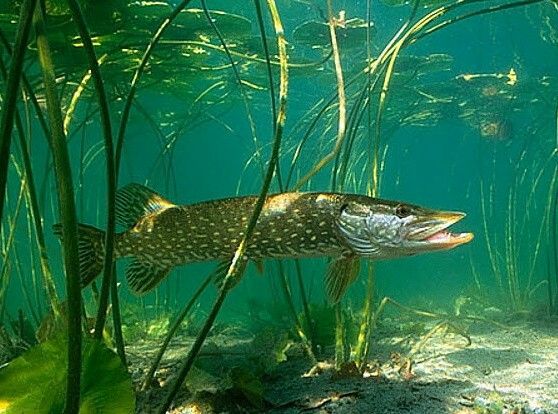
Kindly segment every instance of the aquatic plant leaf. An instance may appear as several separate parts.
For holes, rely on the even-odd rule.
[[[298,42],[315,47],[330,47],[330,35],[328,22],[308,21],[296,27],[293,32],[293,39]],[[361,47],[366,38],[368,23],[364,20],[356,18],[341,22],[336,28],[336,33],[338,40],[344,48],[352,48]],[[373,30],[373,25],[371,22],[370,26]]]
[[[59,337],[36,346],[0,370],[0,414],[40,413],[58,413],[63,411],[66,376],[66,340]],[[99,413],[127,414],[134,411],[135,399],[130,378],[117,356],[100,342],[91,340],[85,340],[83,354],[80,414]]]
[[[449,0],[419,0],[418,7],[439,7],[453,2]],[[381,0],[385,5],[390,6],[397,7],[413,3],[411,0]]]

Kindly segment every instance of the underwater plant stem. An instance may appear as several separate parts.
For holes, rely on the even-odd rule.
[[[2,98],[2,106],[0,122],[0,222],[2,219],[6,193],[9,159],[13,126],[20,81],[23,68],[23,62],[27,46],[36,0],[25,0],[21,7],[17,32],[6,84],[6,88]]]
[[[183,308],[174,321],[167,333],[163,343],[160,347],[151,365],[149,370],[144,379],[141,389],[146,390],[149,388],[159,364],[173,337],[187,315],[198,299],[213,279],[214,274],[210,274],[198,288],[184,308]]]
[[[299,260],[295,260],[296,273],[301,299],[303,306],[303,311],[305,316],[308,335],[305,334],[304,327],[300,324],[298,316],[294,310],[294,318],[297,325],[297,332],[305,344],[310,343],[309,354],[314,361],[317,353],[317,349],[315,341],[314,325],[309,308],[300,264]],[[261,37],[267,64],[268,79],[270,92],[270,98],[272,113],[273,128],[275,128],[277,118],[274,85],[269,53],[266,37],[265,28],[263,21],[260,0],[254,0],[257,14]],[[280,277],[289,307],[294,309],[293,302],[287,279],[283,274],[283,269],[282,262],[279,260]],[[279,191],[283,192],[284,188],[281,176],[280,167],[280,163],[276,163],[276,174],[278,182]]]
[[[552,214],[550,222],[551,232],[551,240],[549,243],[550,248],[554,253],[550,255],[553,256],[553,266],[549,270],[549,279],[548,283],[549,295],[549,301],[554,314],[558,314],[558,241],[558,187],[556,177],[557,170],[555,170],[554,184],[554,193]],[[554,284],[555,294],[552,293],[552,285],[551,272],[554,271]]]
[[[556,168],[553,179],[555,184],[553,194],[553,209],[551,209],[551,217],[550,222],[551,230],[551,237],[552,241],[549,243],[549,247],[553,250],[553,263],[554,279],[555,285],[554,283],[555,292],[553,297],[552,290],[552,282],[549,272],[549,292],[551,307],[554,302],[553,313],[558,315],[558,238],[558,181],[557,177],[558,171]],[[555,110],[555,147],[554,152],[555,158],[558,154],[558,104]]]
[[[346,351],[346,340],[345,336],[346,334],[344,317],[340,303],[336,303],[334,306],[335,315],[336,319],[335,338],[335,363],[337,370],[344,364],[348,361],[348,354]]]
[[[362,371],[364,365],[368,357],[371,343],[372,326],[371,326],[374,313],[373,301],[374,297],[375,279],[374,264],[369,261],[367,266],[368,270],[366,292],[364,302],[363,317],[360,325],[355,348],[354,360],[358,369]],[[370,195],[379,193],[379,180],[374,178],[374,174],[378,174],[377,165],[373,162],[377,162],[376,155],[376,151],[379,147],[379,137],[374,134],[373,147],[372,180],[372,184],[368,183],[368,194]],[[372,57],[371,52],[371,36],[370,32],[371,12],[371,0],[367,0],[367,61],[371,62]],[[366,91],[367,99],[370,100],[371,92],[379,78],[378,76],[373,84],[372,82],[372,73],[369,69],[367,73]],[[372,139],[371,128],[372,114],[371,107],[368,100],[367,105],[367,112],[368,120],[367,124],[368,138]],[[407,27],[415,16],[418,5],[418,0],[414,0],[411,14],[402,27]]]
[[[191,368],[209,332],[212,327],[217,316],[229,291],[232,287],[233,277],[240,277],[243,270],[238,267],[238,258],[236,261],[233,259],[221,288],[210,312],[204,324],[178,373],[176,378],[164,400],[163,405],[160,407],[159,414],[166,414],[183,382]],[[234,273],[230,272],[232,268]]]
[[[308,354],[314,361],[317,350],[316,347],[314,331],[314,325],[308,304],[308,300],[306,296],[306,291],[302,277],[302,272],[299,261],[295,259],[296,273],[306,324],[308,335],[304,332],[304,328],[301,324],[295,309],[288,280],[285,275],[283,265],[281,261],[278,262],[281,283],[287,304],[293,315],[298,335],[307,347]],[[273,82],[273,73],[271,69],[271,61],[269,55],[269,49],[267,45],[267,38],[264,25],[260,0],[254,0],[260,33],[266,61],[269,86],[273,130],[276,130],[277,118],[277,112],[275,100],[275,88]],[[276,164],[276,175],[280,193],[284,191],[283,182],[281,175],[280,163]],[[308,342],[311,344],[308,349]]]
[[[381,177],[379,173],[380,157],[379,158],[380,149],[381,127],[387,94],[389,90],[389,86],[393,75],[395,63],[401,49],[412,34],[426,22],[431,21],[428,19],[437,17],[438,13],[430,13],[414,25],[407,31],[406,30],[415,16],[418,8],[419,1],[415,0],[413,4],[413,8],[409,17],[389,43],[382,53],[386,59],[390,56],[389,62],[385,70],[384,77],[384,81],[380,93],[378,107],[376,114],[372,168],[372,177],[371,196],[376,197],[380,189],[380,183]],[[378,68],[378,64],[381,64],[383,58],[381,54],[374,63],[373,68],[370,68],[370,72]]]
[[[338,107],[338,128],[336,141],[333,150],[312,167],[312,168],[297,184],[294,188],[298,189],[326,165],[333,160],[341,149],[345,138],[346,126],[346,104],[345,87],[340,55],[335,28],[336,22],[333,12],[332,0],[327,0],[329,34],[333,53],[335,70],[337,83]],[[336,342],[336,353],[335,351],[336,366],[339,368],[341,364],[347,362],[348,358],[345,351],[345,323],[342,312],[341,306],[338,302],[335,306],[336,322]]]
[[[36,240],[39,251],[39,258],[45,289],[47,293],[54,316],[58,318],[60,314],[59,302],[54,282],[51,271],[47,253],[43,224],[42,223],[33,170],[32,167],[30,154],[25,135],[22,119],[18,111],[15,111],[15,122],[19,140],[19,147],[26,179],[26,187],[29,205],[30,205],[30,216],[34,226]],[[5,80],[7,79],[7,72],[3,63],[0,60],[0,73]],[[48,127],[46,131],[48,134]]]
[[[261,5],[261,0],[254,0],[259,30],[265,57],[267,72],[270,97],[272,120],[272,130],[274,130],[276,124],[277,114],[274,83],[270,55],[267,40]],[[276,168],[276,176],[280,192],[284,191],[281,173],[280,163],[277,163]]]
[[[308,300],[306,290],[304,283],[300,261],[295,259],[296,276],[298,284],[304,315],[307,322],[306,327],[308,334],[308,340],[309,338],[312,354],[313,356],[317,355],[318,351],[316,340],[315,327],[314,321],[311,314]]]
[[[159,43],[163,45],[187,45],[215,51],[221,53],[225,53],[222,46],[195,40],[184,40],[168,39],[166,40],[161,40]],[[302,63],[296,63],[288,62],[288,68],[307,68],[320,67],[328,61],[332,55],[330,51],[326,56],[316,62]],[[267,64],[266,59],[233,50],[229,50],[230,55],[233,56],[238,57],[246,61]],[[280,66],[280,61],[270,59],[269,63],[273,66]]]
[[[91,69],[88,69],[77,86],[73,94],[67,107],[64,119],[64,129],[66,134],[68,134],[70,124],[71,124],[77,105],[80,99],[83,95],[83,93],[86,89],[88,83],[92,76],[92,72]],[[100,65],[106,60],[108,56],[107,54],[103,54],[98,60],[98,64]]]
[[[45,137],[48,137],[50,133],[46,120],[43,114],[42,110],[31,85],[26,75],[22,71],[21,75],[21,79],[26,92],[33,105],[39,124],[45,135]],[[13,55],[13,49],[10,44],[3,31],[0,29],[0,42],[4,47],[9,55]]]
[[[117,293],[116,280],[112,281],[113,277],[113,268],[114,242],[116,222],[115,208],[116,188],[117,184],[116,177],[112,131],[108,101],[97,58],[87,26],[77,0],[67,0],[75,24],[77,28],[87,57],[99,104],[101,122],[104,140],[107,189],[107,211],[106,230],[104,244],[104,252],[103,275],[94,335],[97,340],[101,339],[106,319],[109,291],[111,282],[116,285],[112,292]],[[119,344],[118,349],[123,349],[123,344]]]
[[[13,214],[11,221],[8,215],[9,228],[7,232],[8,237],[3,246],[3,254],[0,255],[4,257],[0,266],[0,321],[4,320],[3,319],[6,305],[5,296],[9,284],[10,270],[10,260],[8,259],[11,251],[14,246],[14,242],[16,234],[16,226],[24,197],[24,192],[26,185],[26,180],[19,168],[16,167],[20,176],[20,188]]]
[[[448,19],[424,31],[413,38],[411,42],[412,43],[441,29],[447,26],[466,19],[477,16],[491,13],[522,6],[530,5],[546,1],[544,0],[521,0],[519,1],[496,5],[488,7]],[[459,6],[478,2],[483,0],[459,0],[445,7],[442,7],[447,9],[444,13]]]
[[[165,414],[174,399],[186,376],[190,370],[218,314],[229,291],[238,281],[242,277],[246,263],[246,259],[244,255],[254,231],[256,224],[264,205],[275,170],[275,165],[278,161],[284,125],[286,120],[286,113],[288,82],[288,59],[286,51],[286,42],[280,17],[274,0],[266,0],[272,17],[277,38],[280,64],[279,108],[272,151],[260,193],[257,200],[243,237],[231,261],[211,311],[186,358],[159,411],[160,414]]]
[[[231,54],[226,42],[219,29],[215,23],[207,6],[205,0],[201,0],[201,5],[208,22],[214,31],[229,61],[240,91],[251,132],[253,142],[255,150],[255,156],[260,165],[262,176],[264,171],[262,160],[261,149],[258,141],[256,127],[255,123],[249,103],[249,100],[244,87],[244,83],[241,77],[236,64]]]
[[[66,391],[64,410],[66,414],[78,413],[80,404],[80,391],[82,348],[81,314],[82,300],[81,295],[77,227],[77,220],[70,160],[64,129],[60,103],[56,88],[55,72],[49,45],[45,30],[42,7],[37,7],[35,11],[33,21],[35,29],[38,54],[44,82],[46,103],[51,133],[50,137],[57,184],[57,191],[62,231],[68,313],[68,341]]]
[[[117,138],[115,153],[115,165],[116,177],[118,180],[122,152],[127,124],[139,81],[144,72],[145,68],[154,49],[160,40],[163,34],[173,21],[180,13],[192,0],[184,0],[173,9],[169,16],[164,19],[154,34],[145,50],[140,62],[134,73],[130,84],[130,88],[123,108]]]
[[[308,354],[313,361],[316,362],[314,350],[311,342],[308,338],[303,328],[303,326],[297,313],[296,308],[294,304],[293,297],[288,280],[283,264],[279,259],[277,262],[279,269],[279,277],[280,283],[285,301],[293,319],[295,326],[295,330],[302,342],[305,347]]]
[[[547,258],[548,267],[547,270],[547,278],[546,282],[547,286],[549,302],[549,313],[553,315],[554,309],[554,300],[552,290],[552,282],[551,274],[553,267],[554,267],[555,277],[558,278],[558,253],[556,243],[557,224],[556,219],[557,208],[556,204],[558,200],[558,166],[555,166],[553,174],[550,183],[546,206],[547,206],[545,217],[546,226],[541,226],[541,229],[546,227],[546,242],[549,252]],[[557,149],[555,149],[553,153],[555,158],[558,154]],[[533,270],[534,268],[534,261],[533,263]]]
[[[116,265],[114,262],[112,271],[114,282],[110,283],[111,293],[112,307],[111,311],[113,320],[114,338],[117,352],[125,369],[127,370],[127,360],[126,356],[124,340],[122,332],[122,325],[119,301],[118,291],[118,287],[116,281]]]
[[[338,131],[334,147],[331,152],[318,161],[297,183],[294,188],[298,190],[320,171],[323,167],[330,163],[335,157],[342,147],[345,138],[346,122],[346,105],[345,86],[340,55],[335,28],[336,26],[335,18],[333,14],[332,0],[327,0],[328,14],[329,21],[328,21],[330,40],[332,47],[334,62],[337,84],[338,108]]]
[[[488,228],[488,224],[489,218],[487,210],[486,205],[484,186],[484,182],[481,177],[480,184],[480,198],[482,217],[485,240],[494,277],[500,290],[503,291],[502,277],[500,271],[495,244],[490,237],[490,233]]]
[[[363,318],[360,326],[354,353],[354,360],[360,371],[365,363],[369,352],[372,327],[371,325],[374,312],[373,301],[374,297],[375,281],[374,266],[372,262],[368,262],[368,274],[364,307],[362,312]]]

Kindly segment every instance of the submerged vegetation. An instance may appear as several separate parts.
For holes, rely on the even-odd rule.
[[[0,337],[0,413],[28,411],[132,413],[135,399],[162,414],[178,399],[199,398],[233,396],[238,405],[260,410],[279,406],[266,396],[266,384],[291,359],[301,359],[314,366],[306,375],[332,370],[335,378],[382,376],[386,365],[372,357],[377,337],[397,331],[409,341],[395,348],[388,364],[405,380],[412,380],[415,357],[436,336],[453,333],[470,345],[469,325],[476,323],[500,327],[511,320],[505,315],[558,315],[558,110],[556,77],[533,70],[517,56],[503,65],[477,63],[472,73],[444,48],[432,46],[457,26],[520,9],[526,12],[525,27],[538,27],[536,40],[550,47],[558,47],[556,2],[545,0],[494,1],[385,1],[383,7],[398,18],[392,22],[374,21],[370,0],[344,10],[337,0],[320,1],[182,2],[117,0],[98,8],[93,0],[28,0],[0,3]],[[405,161],[417,166],[442,163],[444,155],[428,156],[432,143],[405,141],[404,132],[430,131],[449,125],[464,137],[449,136],[455,152],[472,147],[476,164],[457,178],[473,219],[480,223],[465,274],[471,287],[444,306],[428,302],[415,307],[386,296],[378,285],[379,265],[352,260],[329,263],[327,271],[321,262],[273,261],[255,266],[265,275],[267,294],[256,300],[240,298],[249,315],[232,323],[217,319],[228,295],[237,295],[248,264],[243,258],[268,193],[303,190],[354,192],[376,197],[392,194],[404,178],[401,170]],[[179,174],[222,180],[228,196],[235,190],[259,195],[233,257],[200,282],[193,275],[167,280],[149,297],[133,299],[119,283],[121,268],[113,264],[117,188],[133,180],[153,182],[173,193],[182,184]],[[102,281],[80,290],[77,219],[107,228]],[[320,295],[326,276],[354,280],[361,272],[359,285],[332,307]],[[50,228],[61,222],[62,249],[56,249]],[[154,344],[142,359],[130,345]],[[234,338],[238,349],[217,343],[219,335]],[[219,279],[215,301],[207,296],[214,279]],[[200,163],[185,170],[181,158]],[[407,158],[415,147],[425,159]],[[168,352],[173,353],[173,368],[166,365]],[[220,170],[219,159],[231,164]]]

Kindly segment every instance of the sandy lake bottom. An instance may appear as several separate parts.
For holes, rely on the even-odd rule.
[[[213,374],[196,368],[178,395],[171,413],[219,413],[266,412],[279,414],[294,413],[367,413],[396,414],[401,413],[450,414],[558,414],[558,321],[531,321],[504,327],[481,323],[470,325],[468,332],[471,343],[459,334],[433,330],[431,336],[398,335],[383,333],[380,325],[374,341],[370,365],[364,375],[336,372],[328,361],[314,365],[296,345],[287,353],[288,358],[254,383],[241,375],[242,388],[249,393],[240,393],[217,373],[229,372],[239,363],[246,367],[246,355],[254,351],[253,338],[245,333],[222,331],[209,337],[199,359]],[[137,413],[154,413],[164,394],[162,386],[178,368],[194,338],[181,335],[172,342],[150,391],[139,393]],[[139,341],[129,346],[131,370],[138,389],[159,342]]]

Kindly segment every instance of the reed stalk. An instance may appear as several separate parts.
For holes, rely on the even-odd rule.
[[[342,147],[345,138],[346,124],[346,106],[345,85],[341,60],[336,33],[336,21],[333,12],[332,0],[327,0],[328,18],[329,33],[333,54],[337,85],[338,109],[338,129],[336,139],[333,150],[321,159],[311,168],[309,172],[300,179],[295,186],[296,191],[299,189],[324,167],[330,163],[335,157]]]
[[[7,186],[8,168],[12,133],[19,89],[21,74],[23,70],[23,64],[32,21],[33,13],[36,4],[36,0],[26,0],[22,3],[21,7],[15,43],[6,83],[6,88],[3,95],[0,122],[0,221],[2,220]]]
[[[151,39],[142,56],[141,60],[132,77],[129,90],[122,110],[122,114],[119,127],[115,151],[115,161],[116,177],[118,181],[122,153],[127,125],[130,113],[137,90],[138,84],[144,72],[146,66],[151,56],[156,45],[160,42],[161,38],[165,32],[182,10],[187,7],[191,0],[182,0],[173,10],[170,15],[163,20],[155,32]]]
[[[31,85],[24,72],[21,73],[21,78],[25,92],[28,96],[32,103],[40,126],[44,133],[45,137],[49,136],[49,129],[41,108]],[[13,49],[10,44],[8,40],[2,30],[0,30],[0,42],[10,56],[13,54]]]
[[[19,214],[21,210],[22,202],[24,199],[24,192],[26,185],[25,178],[22,174],[19,167],[16,165],[17,172],[20,176],[20,188],[14,209],[13,216],[8,218],[9,227],[7,231],[7,238],[3,244],[2,263],[0,266],[0,321],[2,321],[4,316],[6,302],[5,299],[6,292],[9,284],[10,270],[10,262],[9,257],[13,247],[16,233],[16,227]]]
[[[31,162],[30,154],[21,117],[17,109],[15,112],[15,122],[17,133],[20,153],[23,165],[23,170],[26,178],[25,182],[28,202],[31,211],[29,213],[34,227],[36,240],[39,252],[39,257],[44,285],[46,291],[49,299],[49,303],[55,317],[58,318],[60,314],[59,303],[47,253],[44,231],[37,194],[35,180]],[[0,59],[0,74],[6,82],[8,77],[5,66]],[[25,84],[25,74],[21,74]]]
[[[310,356],[314,361],[317,350],[315,342],[314,328],[310,312],[299,260],[295,260],[296,274],[304,315],[307,322],[306,332],[294,307],[294,303],[288,279],[284,273],[284,268],[281,261],[278,261],[280,282],[282,286],[289,308],[293,314],[296,332],[306,346]],[[261,0],[254,0],[259,30],[266,63],[272,120],[272,130],[275,129],[277,114],[275,94],[275,89],[271,62],[267,39],[261,6]],[[284,191],[283,183],[279,161],[276,165],[276,176],[280,193]]]
[[[242,80],[236,64],[233,59],[226,42],[219,29],[210,15],[210,12],[206,4],[206,0],[201,0],[202,8],[209,24],[215,33],[231,65],[231,68],[239,88],[247,117],[255,150],[254,154],[260,166],[262,176],[264,176],[264,167],[263,167],[261,151],[257,136],[256,125],[250,108],[248,96],[246,94],[244,86],[246,82]]]
[[[215,275],[210,274],[198,288],[189,301],[179,314],[176,317],[172,325],[166,335],[163,343],[160,347],[155,358],[154,359],[147,374],[146,375],[142,384],[142,390],[147,390],[149,387],[154,377],[161,360],[176,332],[191,309],[194,306],[198,299],[213,279]]]
[[[356,341],[355,348],[354,359],[358,369],[362,370],[368,356],[371,345],[372,324],[372,320],[374,316],[374,308],[373,304],[375,283],[375,278],[374,265],[370,262],[368,266],[366,292],[364,302],[363,315]],[[382,89],[380,93],[380,103],[377,111],[374,137],[372,141],[371,178],[369,182],[367,191],[370,196],[374,197],[378,196],[380,189],[379,165],[380,133],[380,123],[384,109],[384,104],[387,92],[386,78],[391,75],[387,66]],[[409,26],[415,17],[418,9],[419,0],[415,0],[409,16],[390,41],[384,51],[389,51]],[[373,83],[372,80],[372,75],[374,71],[370,68],[367,72],[367,82],[365,90],[370,95],[376,83],[380,79],[379,75]],[[367,52],[368,62],[371,62],[370,41],[370,33],[368,29],[367,34]],[[370,106],[368,103],[368,124],[370,129],[371,119]],[[368,0],[367,7],[368,22],[370,22],[370,3]],[[381,62],[380,57],[376,62]],[[380,66],[375,66],[377,70]]]
[[[550,212],[549,213],[551,216],[549,221],[550,225],[549,234],[549,247],[553,253],[549,253],[548,287],[549,300],[551,313],[558,314],[558,231],[558,167],[554,171],[553,181],[555,185],[551,187],[551,195],[552,199]],[[554,150],[555,158],[558,153],[558,104],[555,110],[555,148]],[[552,293],[552,270],[554,273],[554,282],[555,294]],[[553,266],[549,265],[552,260]]]
[[[110,285],[111,291],[112,308],[111,311],[113,318],[113,329],[114,339],[116,347],[117,352],[123,365],[127,369],[127,359],[125,349],[125,345],[122,330],[122,323],[120,309],[120,305],[118,293],[118,286],[116,282],[116,265],[117,264],[113,263],[112,275],[113,281]],[[95,327],[95,333],[97,328]]]
[[[107,209],[106,230],[104,244],[104,254],[103,275],[100,299],[95,325],[94,337],[98,340],[102,338],[106,317],[106,311],[109,291],[111,283],[114,284],[113,294],[117,294],[116,283],[116,277],[113,283],[113,269],[114,243],[116,222],[115,207],[116,188],[117,184],[116,177],[112,131],[109,105],[98,61],[86,23],[77,0],[67,0],[74,22],[78,30],[87,58],[91,75],[97,94],[104,141],[107,188]],[[125,363],[124,346],[121,334],[115,336],[120,356]],[[115,301],[118,305],[118,299],[113,297],[113,311],[118,313],[115,322],[120,323],[119,307],[114,305]],[[121,332],[121,327],[117,327],[117,331]]]
[[[300,297],[303,309],[303,313],[306,321],[306,326],[301,325],[302,329],[306,329],[307,334],[304,336],[307,337],[310,345],[309,354],[312,359],[316,361],[316,356],[318,353],[318,349],[316,341],[316,334],[314,321],[311,314],[307,295],[301,268],[300,260],[296,259],[295,258],[294,263],[295,263],[296,275]]]
[[[554,184],[552,187],[554,194],[551,204],[549,225],[548,244],[550,251],[548,255],[548,275],[547,273],[548,289],[549,305],[550,313],[555,315],[558,314],[558,233],[558,169],[555,169],[553,180]],[[551,290],[554,282],[554,292]]]
[[[42,7],[37,7],[34,14],[33,23],[35,29],[37,49],[44,82],[46,102],[51,134],[50,138],[56,176],[58,201],[61,219],[64,260],[66,275],[66,287],[68,310],[68,341],[66,391],[64,410],[66,414],[78,413],[80,405],[80,388],[82,347],[81,314],[82,303],[80,282],[76,211],[73,187],[70,159],[65,136],[60,103],[56,87],[55,72],[48,40],[46,34]]]
[[[261,5],[261,0],[254,0],[255,7],[259,31],[265,58],[267,72],[271,111],[272,131],[275,129],[277,114],[275,91],[273,76],[272,67],[267,38]],[[280,163],[277,163],[276,177],[278,182],[279,188],[282,193],[283,187],[280,165]]]
[[[278,275],[280,284],[286,304],[295,325],[295,332],[301,340],[309,356],[313,362],[316,362],[315,352],[313,342],[308,337],[297,313],[292,294],[291,289],[282,261],[278,260],[277,262],[278,266]],[[308,309],[308,315],[305,317],[311,317]],[[311,323],[309,320],[308,322],[309,326]]]
[[[282,23],[274,0],[267,0],[268,6],[273,22],[277,38],[279,57],[281,62],[280,71],[279,106],[272,152],[262,187],[244,235],[231,261],[211,311],[179,371],[177,376],[168,393],[159,411],[160,414],[166,413],[194,362],[218,314],[229,291],[238,281],[242,276],[246,263],[245,252],[256,226],[257,221],[265,203],[278,160],[284,126],[286,118],[287,93],[288,89],[288,59],[286,49],[286,43]]]

